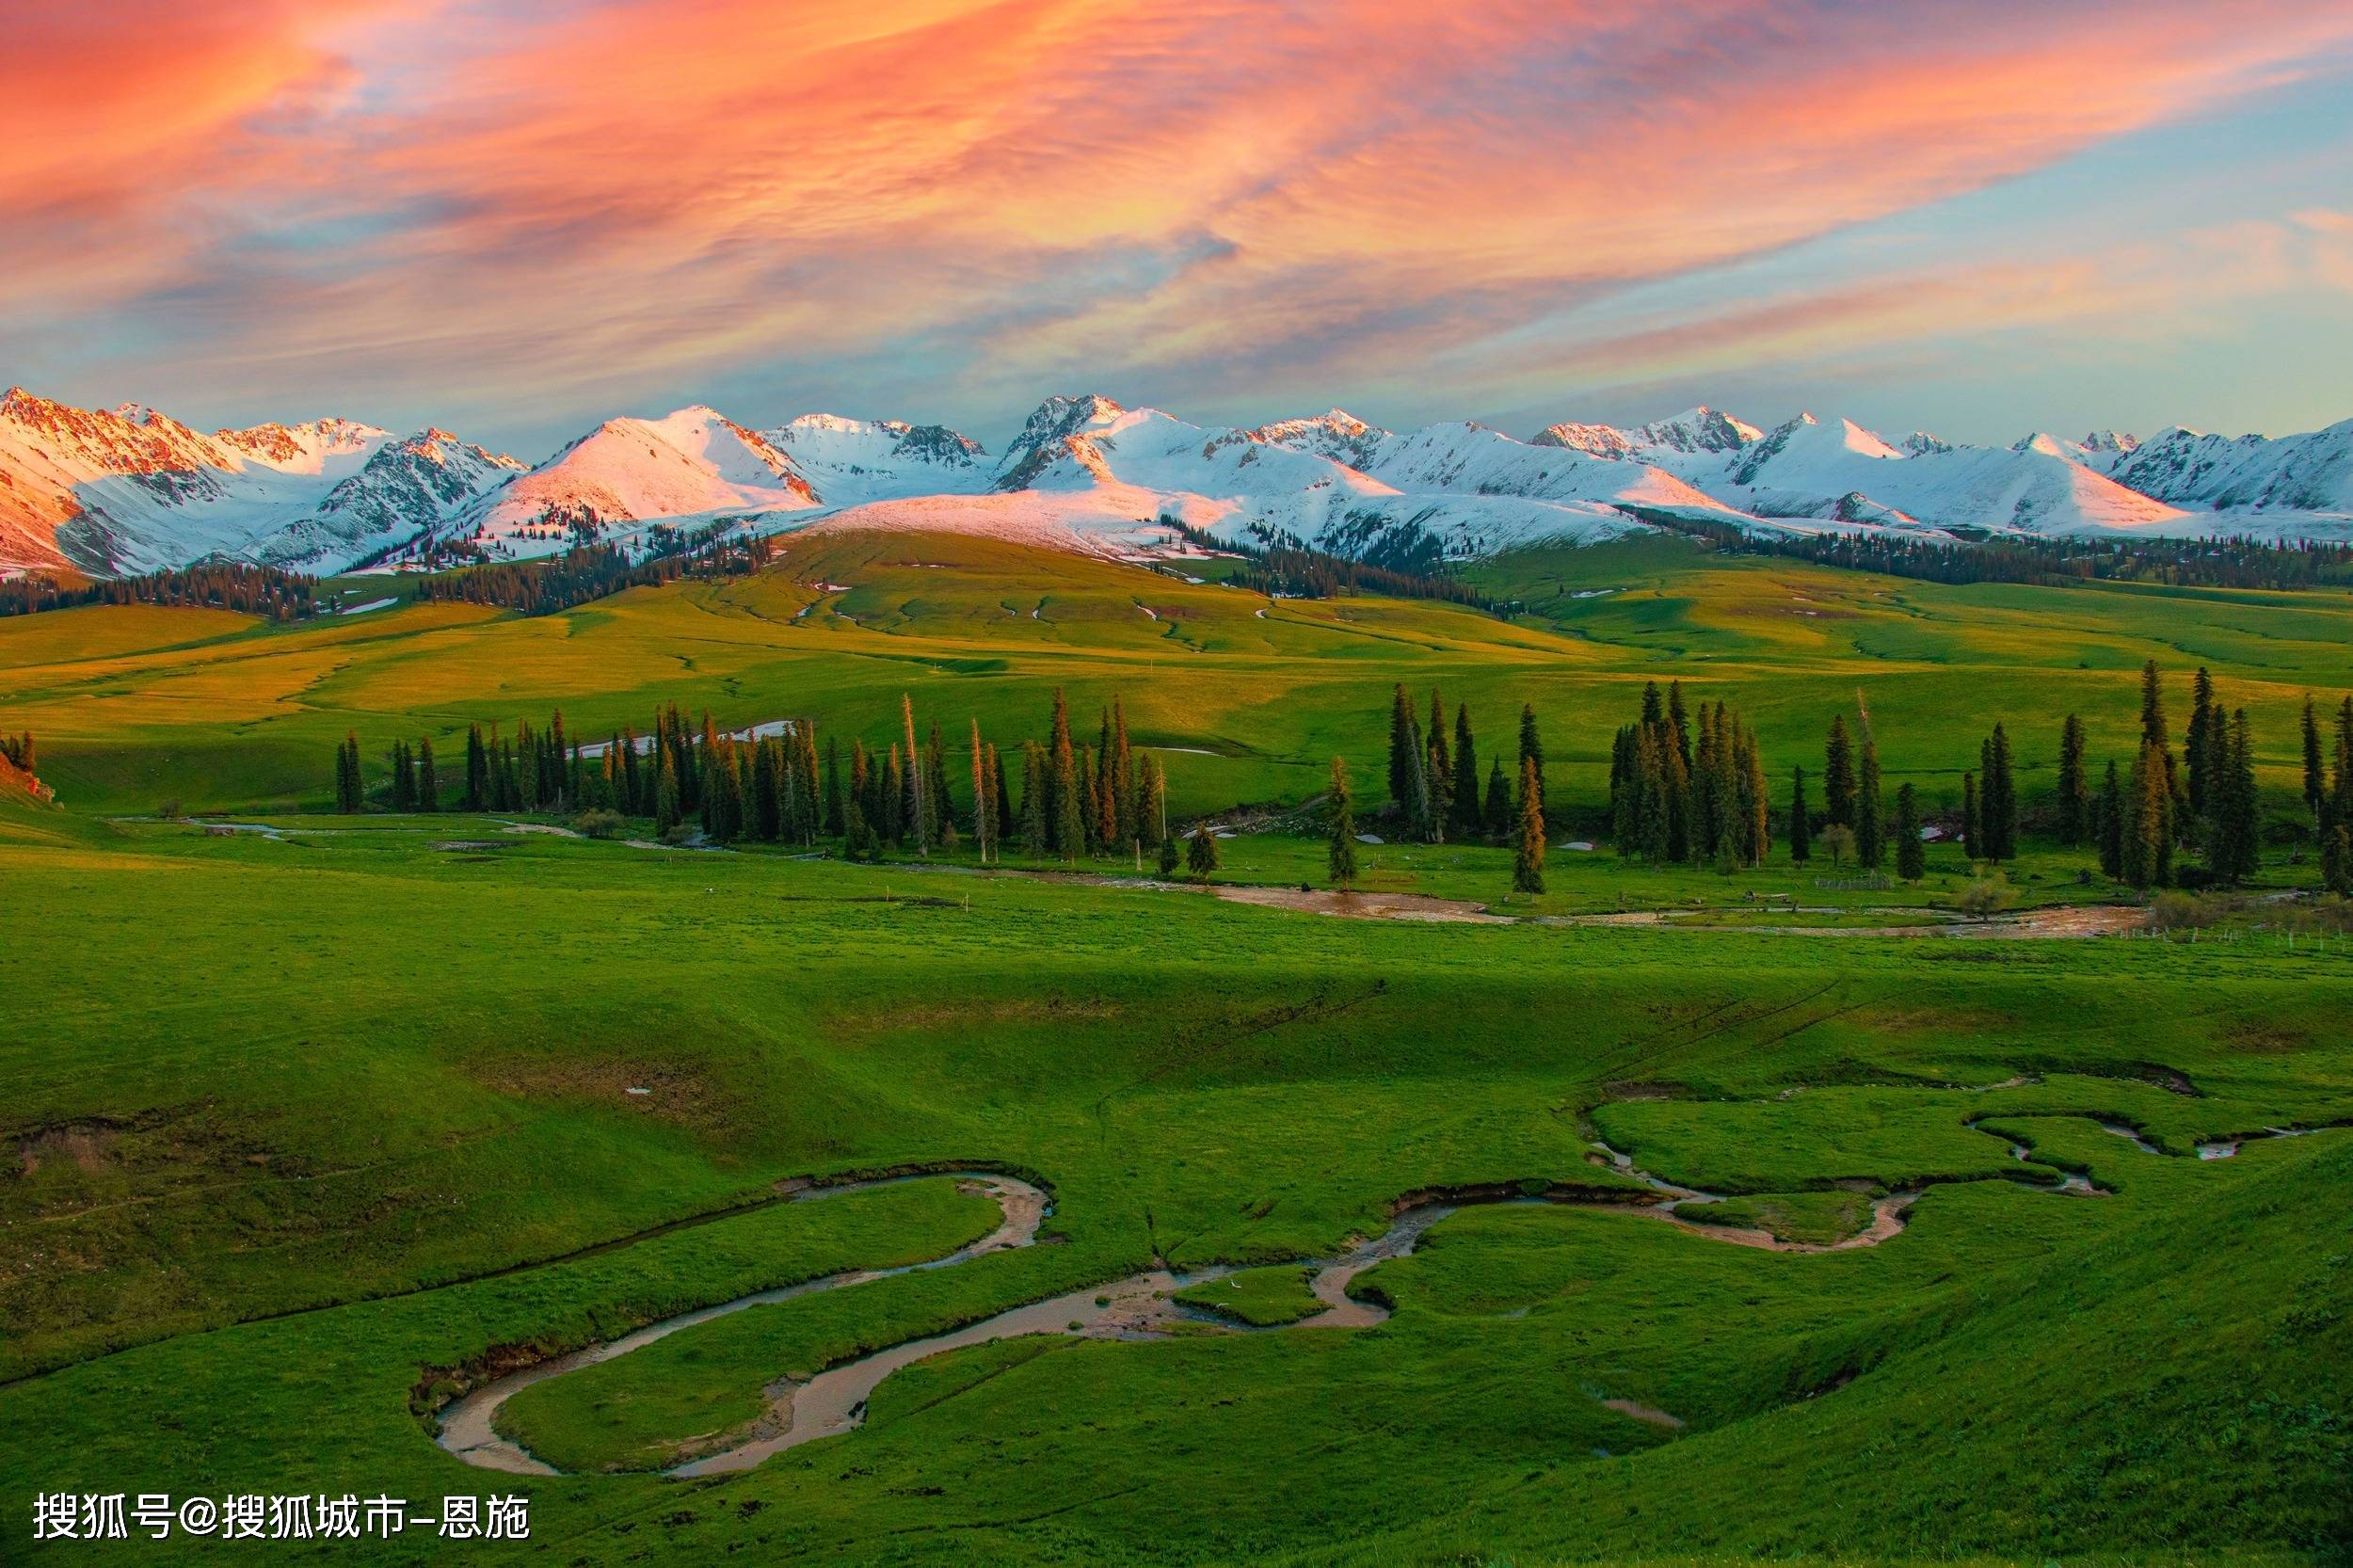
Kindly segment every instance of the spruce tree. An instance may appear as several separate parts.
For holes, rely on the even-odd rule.
[[[2329,809],[2329,819],[2332,824],[2353,825],[2353,696],[2348,696],[2341,704],[2336,716],[2334,749],[2335,755],[2333,784]]]
[[[2117,762],[2112,759],[2107,762],[2095,813],[2095,828],[2098,843],[2098,858],[2103,872],[2109,877],[2121,880],[2124,872],[2123,836],[2126,816],[2122,788]]]
[[[2208,771],[2207,789],[2211,826],[2208,843],[2208,865],[2216,876],[2230,883],[2244,882],[2259,870],[2258,798],[2251,754],[2251,734],[2246,712],[2242,707],[2225,724],[2217,708],[2212,727],[2222,734],[2217,760]]]
[[[478,722],[469,725],[465,768],[465,785],[461,808],[468,812],[478,812],[487,808],[488,790],[488,768],[483,734]]]
[[[1921,822],[1915,789],[1908,782],[1897,789],[1896,808],[1896,866],[1897,877],[1909,882],[1918,882],[1925,874],[1925,849],[1921,836]]]
[[[439,792],[431,737],[425,736],[420,738],[417,756],[417,806],[420,812],[431,813],[440,811]]]
[[[2108,758],[2108,773],[2099,785],[2099,807],[2092,814],[2092,828],[2099,837],[2099,870],[2121,882],[2125,877],[2125,784],[2116,769],[2116,758]]]
[[[1197,823],[1189,840],[1187,856],[1189,870],[1196,879],[1205,880],[1219,868],[1219,858],[1215,839],[1208,821]]]
[[[1539,812],[1543,810],[1548,797],[1546,793],[1545,756],[1532,706],[1524,704],[1519,726],[1519,758],[1524,776],[1532,765],[1535,783],[1535,797]]]
[[[1980,804],[1983,829],[1987,840],[1982,857],[1994,862],[2015,858],[2018,816],[2010,749],[2004,726],[1998,722],[1982,748],[1983,773]]]
[[[1853,821],[1859,865],[1875,871],[1883,863],[1885,847],[1884,807],[1875,739],[1866,731],[1861,750],[1861,764]]]
[[[1512,810],[1510,790],[1500,767],[1500,759],[1493,759],[1484,800],[1483,824],[1486,836],[1492,842],[1502,843],[1512,821]]]
[[[1355,833],[1346,766],[1343,758],[1334,757],[1329,788],[1332,814],[1328,844],[1328,877],[1336,887],[1346,888],[1353,885],[1357,873]]]
[[[1826,825],[1854,826],[1857,786],[1852,746],[1842,714],[1834,715],[1826,744],[1824,779]]]
[[[1139,815],[1141,830],[1146,844],[1163,845],[1174,841],[1166,826],[1166,779],[1164,768],[1157,757],[1147,753],[1144,759]]]
[[[665,747],[662,750],[659,769],[656,779],[654,814],[657,835],[666,835],[679,824],[680,818],[680,804],[677,770],[670,751]]]
[[[1160,840],[1158,866],[1159,875],[1164,879],[1173,877],[1180,863],[1177,834],[1164,833]]]
[[[1539,894],[1545,892],[1544,871],[1545,845],[1542,788],[1536,761],[1531,758],[1523,761],[1518,815],[1518,833],[1513,872],[1513,891]]]
[[[1084,820],[1078,796],[1079,781],[1077,754],[1070,731],[1067,706],[1061,687],[1054,689],[1052,728],[1045,783],[1045,811],[1048,850],[1065,860],[1075,860],[1084,850]]]
[[[1388,780],[1390,799],[1401,813],[1411,819],[1415,783],[1417,746],[1414,738],[1415,724],[1411,704],[1402,682],[1394,685],[1390,728],[1388,764]]]
[[[982,864],[987,864],[993,832],[995,809],[987,765],[987,756],[975,715],[970,722],[969,752],[973,807],[972,817],[972,837],[976,852]]]
[[[1803,769],[1801,765],[1794,770],[1787,834],[1792,863],[1801,866],[1811,858],[1812,832]]]
[[[1465,840],[1476,837],[1482,827],[1482,817],[1475,744],[1467,703],[1458,703],[1455,712],[1455,738],[1452,760],[1454,787],[1452,816],[1457,838]]]
[[[1679,680],[1670,682],[1665,720],[1671,728],[1676,761],[1680,774],[1687,778],[1693,774],[1695,765],[1693,744]]]
[[[2217,733],[2225,721],[2216,703],[2211,673],[2201,664],[2193,677],[2192,709],[2185,734],[2186,794],[2193,818],[2202,820],[2210,816],[2216,807],[2215,783],[2222,759],[2218,754],[2228,738]]]
[[[1036,742],[1025,742],[1023,747],[1023,774],[1021,817],[1021,842],[1023,854],[1033,858],[1041,858],[1053,851],[1053,824],[1048,814],[1047,807],[1051,792],[1048,777],[1048,768],[1042,749]]]
[[[928,781],[923,760],[918,749],[910,697],[903,693],[902,702],[905,765],[904,782],[905,792],[905,824],[913,839],[920,856],[927,858],[930,837],[929,816],[938,807],[925,798]]]
[[[2135,762],[2126,797],[2122,852],[2123,878],[2136,888],[2160,887],[2170,881],[2170,859],[2173,843],[2172,802],[2168,781],[2165,750],[2160,744],[2144,739]]]
[[[827,734],[824,749],[824,775],[822,828],[828,835],[839,835],[845,830],[844,804],[837,737]]]
[[[2061,841],[2071,846],[2083,844],[2091,825],[2091,798],[2086,768],[2086,731],[2079,715],[2069,713],[2063,725],[2056,808],[2056,823]]]
[[[2328,891],[2340,897],[2353,897],[2353,827],[2339,824],[2331,828],[2324,843],[2322,858],[2323,884]]]
[[[1973,772],[1965,772],[1963,777],[1962,814],[1961,833],[1967,856],[1973,860],[1985,859],[1983,810],[1977,775]]]
[[[2321,824],[2323,808],[2327,796],[2322,747],[2313,698],[2308,692],[2302,707],[2300,730],[2303,783],[2303,797],[2311,823],[2316,831]]]
[[[1430,841],[1441,841],[1451,820],[1454,794],[1453,763],[1448,742],[1446,712],[1437,688],[1432,688],[1430,716],[1427,732],[1425,763],[1432,800]]]
[[[1112,706],[1112,747],[1110,775],[1113,824],[1112,837],[1116,844],[1134,846],[1141,842],[1138,817],[1140,792],[1136,760],[1125,719],[1123,702],[1115,696]]]

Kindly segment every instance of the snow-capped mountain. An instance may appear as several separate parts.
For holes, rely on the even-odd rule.
[[[2280,440],[2168,431],[2144,444],[2108,430],[2074,441],[2039,432],[2007,447],[1973,447],[1917,431],[1892,440],[1850,421],[1801,415],[1768,431],[1707,406],[1637,427],[1563,421],[1524,441],[1471,422],[1394,432],[1338,410],[1247,428],[1206,426],[1096,394],[1048,397],[998,458],[947,426],[806,414],[762,432],[699,406],[654,419],[613,418],[529,468],[436,428],[404,439],[344,419],[202,433],[144,407],[81,410],[16,390],[0,402],[0,572],[72,566],[104,576],[219,554],[326,572],[370,561],[409,564],[423,539],[469,540],[502,559],[554,554],[584,536],[642,548],[652,524],[735,523],[764,534],[815,528],[965,531],[1114,554],[1160,552],[1181,544],[1176,523],[1234,543],[1299,543],[1377,563],[1413,566],[1545,541],[1586,542],[1683,519],[1776,533],[1897,529],[1958,539],[2014,535],[2353,536],[2353,421]]]
[[[870,422],[825,414],[808,414],[762,433],[767,441],[791,460],[829,504],[840,504],[923,494],[969,491],[985,487],[992,479],[982,445],[940,424],[915,425],[889,420]]]
[[[2250,434],[2233,440],[2174,427],[2121,455],[2110,471],[2119,483],[2178,505],[2261,514],[2279,512],[2353,514],[2353,419],[2313,433],[2273,440]]]
[[[444,536],[469,538],[495,553],[524,557],[559,551],[584,536],[631,537],[646,523],[805,509],[820,504],[817,491],[793,462],[760,435],[703,406],[680,409],[661,419],[613,418],[569,444],[552,458],[485,493],[453,519]]]
[[[0,401],[0,570],[68,567],[104,577],[178,565],[216,552],[238,553],[248,541],[305,516],[331,488],[358,472],[392,436],[385,430],[339,419],[201,434],[164,413],[131,404],[110,411],[80,409],[13,388]]]
[[[379,447],[358,472],[332,488],[305,517],[249,541],[242,552],[265,564],[296,570],[334,570],[438,529],[480,494],[527,468],[512,457],[489,452],[436,427]]]
[[[1721,411],[1703,405],[1674,417],[1628,430],[1602,424],[1559,423],[1536,434],[1530,444],[1569,448],[1599,458],[1647,463],[1685,476],[1716,469],[1725,454],[1735,453],[1762,438],[1763,431]]]
[[[1849,421],[1823,422],[1803,414],[1742,448],[1719,480],[1705,485],[1710,492],[1754,517],[2043,534],[2161,531],[2183,519],[2177,508],[2123,487],[2053,448],[2032,443],[2017,448],[1967,447],[1914,436],[1900,448]]]

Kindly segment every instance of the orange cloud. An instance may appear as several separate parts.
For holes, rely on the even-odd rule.
[[[1453,10],[1402,3],[880,0],[863,5],[658,0],[372,25],[366,6],[41,8],[0,62],[0,84],[31,129],[0,147],[0,209],[18,232],[0,244],[0,312],[171,289],[145,318],[222,368],[297,381],[329,364],[401,386],[472,380],[532,394],[679,384],[758,360],[888,353],[965,385],[1020,383],[1070,369],[1286,363],[1300,376],[1397,363],[1512,330],[1608,290],[1750,258],[2037,168],[2091,143],[2290,80],[2353,39],[2353,10],[2280,0],[1941,8],[1716,0],[1667,8],[1632,0],[1508,1]]]

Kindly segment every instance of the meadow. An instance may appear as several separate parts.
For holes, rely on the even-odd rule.
[[[0,620],[0,730],[33,730],[59,808],[0,801],[0,970],[12,1163],[0,1187],[0,1536],[11,1559],[866,1562],[2339,1561],[2353,1530],[2353,948],[2281,929],[2314,882],[2295,851],[2297,710],[2346,685],[2347,597],[1934,586],[1642,543],[1505,558],[1484,569],[1523,616],[1382,599],[1295,601],[977,540],[802,539],[763,577],[664,585],[535,620],[440,604],[272,630],[215,612],[119,608]],[[1058,685],[1082,722],[1113,695],[1171,773],[1171,811],[1257,824],[1222,845],[1221,883],[1321,884],[1321,840],[1288,825],[1340,753],[1377,797],[1391,684],[1468,702],[1491,754],[1526,700],[1543,722],[1563,836],[1600,820],[1611,734],[1655,678],[1750,715],[1776,788],[1862,691],[1895,784],[1947,799],[1995,719],[2020,739],[2022,795],[2046,790],[2061,718],[2081,712],[2100,760],[2134,742],[2142,660],[2174,673],[2178,728],[2197,662],[2255,719],[2272,843],[2228,940],[1963,940],[1786,934],[1784,923],[1907,919],[1974,874],[1943,847],[1918,887],[1840,888],[1781,855],[1733,878],[1555,847],[1543,897],[1508,903],[1510,852],[1483,844],[1367,845],[1368,883],[1534,917],[1486,924],[1334,919],[1137,880],[1130,866],[855,865],[764,846],[726,854],[521,832],[495,817],[328,814],[332,747],[546,716],[595,737],[674,700],[730,727],[788,715],[887,742],[902,691],[949,730],[1035,737]],[[731,1475],[666,1479],[658,1468],[757,1418],[776,1381],[1157,1267],[1237,1266],[1173,1335],[1039,1334],[920,1361],[877,1386],[859,1427]],[[526,1496],[530,1541],[30,1542],[33,1494]],[[1036,1244],[749,1308],[527,1390],[500,1429],[569,1475],[474,1470],[434,1445],[438,1403],[492,1371],[752,1292],[951,1254],[997,1219],[949,1176],[792,1202],[798,1179],[981,1168],[1023,1176],[1052,1193]],[[1463,1206],[1351,1286],[1390,1314],[1368,1329],[1305,1327],[1304,1272],[1428,1192],[1561,1199]],[[1817,1247],[1852,1238],[1888,1193],[1917,1194],[1877,1246],[1775,1252],[1660,1219],[1637,1171],[1724,1198],[1718,1223]],[[2009,876],[2022,906],[2124,902],[2078,850],[2033,835]],[[164,802],[279,830],[223,834],[157,814]],[[1620,910],[1692,912],[1677,925],[1593,923]]]

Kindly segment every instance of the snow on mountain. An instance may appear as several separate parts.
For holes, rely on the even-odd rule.
[[[615,418],[573,441],[552,458],[491,489],[457,514],[444,533],[447,536],[469,537],[498,555],[526,557],[561,552],[582,536],[636,537],[646,523],[704,521],[719,515],[797,511],[821,505],[819,494],[796,465],[765,438],[699,405],[678,410],[660,419]]]
[[[385,430],[339,419],[202,434],[159,411],[130,404],[114,410],[83,410],[13,388],[0,401],[0,570],[72,566],[95,575],[125,574],[181,565],[215,552],[238,553],[248,541],[304,516],[327,491],[360,470],[392,436]]]
[[[995,491],[1048,497],[1013,507],[924,507],[933,523],[952,515],[977,528],[1016,527],[1028,532],[1059,514],[1061,533],[1096,547],[1136,548],[1157,519],[1179,522],[1234,542],[1299,543],[1388,565],[1424,564],[1437,557],[1480,554],[1539,539],[1594,539],[1642,527],[1619,504],[1729,518],[1724,508],[1657,469],[1529,446],[1471,424],[1446,424],[1401,436],[1339,411],[1243,430],[1193,425],[1156,409],[1128,409],[1105,396],[1052,397],[1035,410],[998,465]],[[901,513],[869,508],[827,521],[827,526],[896,525]]]
[[[1720,410],[1702,405],[1672,418],[1630,429],[1597,424],[1561,423],[1537,433],[1530,444],[1577,450],[1605,460],[1642,462],[1660,467],[1684,478],[1719,470],[1723,457],[1761,439],[1763,431]]]
[[[2255,514],[2317,513],[2341,525],[2353,516],[2353,419],[2313,433],[2276,439],[2249,435],[2233,440],[2174,427],[2121,455],[2110,472],[2121,484],[2176,504]]]
[[[378,448],[359,472],[337,485],[304,517],[250,541],[243,552],[257,561],[285,568],[319,572],[340,569],[440,527],[475,497],[527,468],[514,458],[490,452],[435,427]]]
[[[1709,491],[1730,504],[1762,519],[1804,519],[1954,529],[2082,535],[2112,531],[2182,532],[2183,514],[2174,507],[2126,488],[2060,452],[2056,443],[2025,443],[2016,448],[1967,447],[1914,438],[1899,448],[1848,420],[1825,423],[1802,414],[1746,447]]]
[[[2169,430],[2144,444],[2107,430],[2072,440],[2039,432],[2009,447],[1969,447],[1918,432],[1892,441],[1850,421],[1800,417],[1767,432],[1707,406],[1634,428],[1564,421],[1524,441],[1465,421],[1392,432],[1339,410],[1242,429],[1201,425],[1094,394],[1048,398],[994,463],[979,444],[946,427],[809,414],[760,433],[698,406],[657,419],[613,418],[531,468],[433,428],[400,440],[376,427],[335,419],[202,433],[144,406],[82,410],[12,389],[0,403],[0,573],[71,566],[105,576],[228,555],[324,573],[392,553],[421,537],[470,538],[506,559],[555,553],[584,535],[639,546],[653,523],[695,524],[739,517],[752,529],[946,528],[1123,555],[1169,548],[1180,523],[1236,543],[1303,544],[1381,564],[1415,567],[1545,540],[1597,540],[1680,517],[1779,532],[1891,528],[1967,537],[2004,534],[2353,536],[2353,421],[2280,440]]]
[[[977,490],[991,483],[992,472],[983,465],[987,454],[980,444],[941,424],[913,425],[898,421],[869,422],[824,414],[807,414],[761,434],[771,445],[790,458],[830,504],[848,504],[881,499]]]

